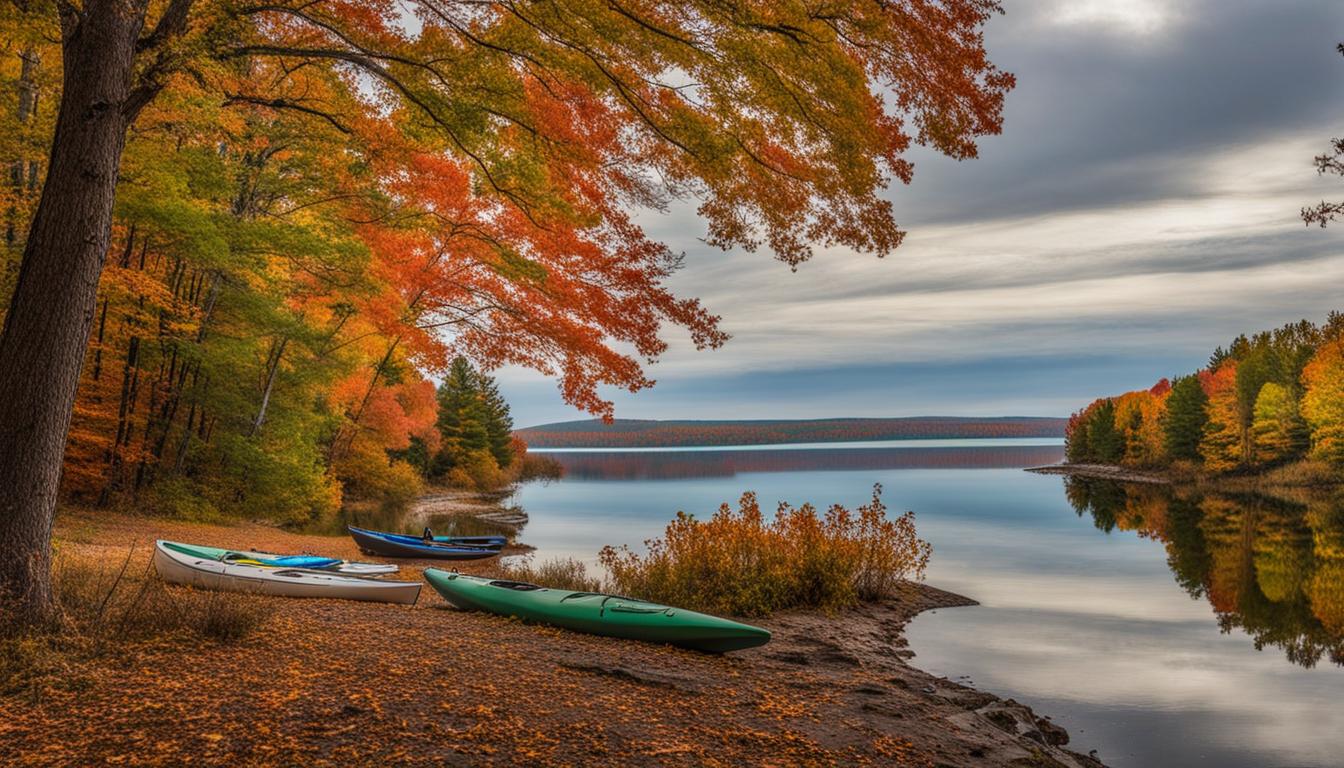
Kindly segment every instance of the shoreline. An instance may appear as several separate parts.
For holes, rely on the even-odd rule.
[[[1272,495],[1276,493],[1333,490],[1344,484],[1344,478],[1333,469],[1318,463],[1300,462],[1275,467],[1255,473],[1216,475],[1188,470],[1144,470],[1110,464],[1066,463],[1024,468],[1026,472],[1106,480],[1127,483],[1170,486],[1216,493],[1260,493]]]
[[[36,704],[29,698],[0,697],[0,737],[37,765],[69,759],[56,746],[79,744],[81,762],[122,759],[171,764],[189,755],[206,764],[231,762],[251,753],[275,763],[343,764],[376,760],[470,763],[697,765],[710,761],[751,764],[763,762],[979,765],[1020,764],[1094,768],[1102,763],[1067,749],[1067,733],[1022,705],[912,667],[903,627],[923,611],[976,604],[967,598],[914,582],[897,599],[833,614],[797,610],[755,621],[775,633],[771,643],[754,651],[719,656],[587,635],[490,616],[449,610],[430,589],[411,607],[266,597],[275,612],[258,633],[236,644],[150,642],[80,664],[75,678],[44,689]],[[136,542],[131,572],[147,573],[150,540],[158,537],[357,557],[350,539],[288,532],[250,523],[220,525],[71,510],[57,518],[60,555],[120,562]],[[402,579],[418,579],[423,561],[403,561]]]
[[[1128,468],[1117,465],[1099,464],[1077,464],[1063,463],[1059,464],[1024,468],[1024,471],[1039,474],[1072,476],[1095,479],[1103,479],[1121,482],[1170,485],[1173,480],[1161,474]]]
[[[502,502],[513,495],[517,488],[516,484],[503,489],[492,491],[472,491],[450,488],[434,488],[418,498],[408,506],[405,516],[405,521],[425,525],[435,516],[461,516],[470,517],[482,522],[518,529],[525,525],[529,519],[527,513],[518,507],[506,507]]]

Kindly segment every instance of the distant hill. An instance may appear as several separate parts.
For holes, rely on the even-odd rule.
[[[1067,419],[1046,417],[908,417],[904,418],[846,418],[807,420],[646,420],[620,419],[609,425],[595,419],[554,423],[515,430],[532,447],[661,447],[735,445],[916,439],[1057,437],[1064,435]]]

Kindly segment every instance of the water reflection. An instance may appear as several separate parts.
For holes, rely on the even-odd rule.
[[[1252,638],[1257,649],[1277,647],[1294,663],[1309,668],[1324,660],[1344,667],[1344,498],[1337,494],[1294,493],[1286,496],[1253,494],[1216,494],[1157,486],[1123,485],[1109,481],[1069,478],[1064,485],[1067,498],[1079,515],[1089,515],[1098,529],[1129,531],[1162,542],[1173,577],[1192,597],[1207,599],[1224,634],[1240,629]]]

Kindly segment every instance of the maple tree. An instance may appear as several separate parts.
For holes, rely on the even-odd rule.
[[[1237,397],[1238,366],[1236,359],[1228,359],[1211,371],[1200,372],[1201,384],[1208,399],[1206,407],[1208,417],[1203,438],[1199,447],[1200,456],[1205,467],[1215,472],[1227,471],[1242,466],[1244,454],[1242,447],[1246,439]]]
[[[73,481],[113,489],[178,486],[187,498],[220,487],[218,503],[281,492],[293,508],[330,506],[339,491],[333,480],[380,485],[370,474],[405,473],[387,451],[430,438],[422,378],[461,353],[487,368],[518,363],[554,376],[569,403],[609,417],[603,384],[634,390],[652,385],[643,368],[666,350],[665,328],[684,327],[698,348],[725,341],[714,314],[665,287],[681,258],[644,234],[634,214],[694,199],[711,245],[767,250],[795,268],[821,245],[887,255],[903,238],[881,189],[912,177],[905,150],[917,142],[957,158],[974,157],[977,137],[997,131],[1011,77],[989,63],[979,30],[999,4],[993,0],[846,2],[820,7],[787,3],[493,2],[334,0],[240,4],[225,0],[92,0],[43,4],[17,0],[2,28],[21,68],[6,160],[24,179],[5,192],[9,259],[18,266],[0,337],[0,437],[10,449],[0,460],[0,586],[35,616],[50,606],[49,535],[68,427],[77,413]],[[33,103],[58,102],[54,123]],[[204,472],[221,466],[222,485]]]
[[[1303,371],[1303,379],[1307,387],[1307,392],[1302,401],[1301,410],[1312,430],[1312,452],[1314,456],[1344,465],[1344,337],[1337,336],[1322,346]]]

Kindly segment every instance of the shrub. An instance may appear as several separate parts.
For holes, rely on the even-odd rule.
[[[647,541],[648,554],[640,556],[626,547],[604,547],[599,558],[610,575],[610,591],[707,612],[759,616],[783,609],[811,607],[832,610],[893,596],[902,580],[922,578],[931,552],[930,545],[916,536],[913,512],[889,520],[880,497],[881,485],[875,485],[871,501],[854,512],[836,504],[822,515],[809,503],[797,508],[782,503],[772,521],[766,521],[753,492],[742,495],[737,512],[725,504],[707,521],[680,511],[661,539]]]
[[[598,578],[589,576],[583,562],[569,558],[559,558],[547,560],[535,566],[529,557],[517,563],[498,565],[496,576],[500,578],[531,583],[551,588],[581,592],[598,592],[602,590],[602,586]]]
[[[486,491],[501,488],[510,482],[508,475],[502,471],[493,456],[488,450],[480,449],[463,453],[455,458],[455,462],[445,475],[445,482],[452,487],[471,490]]]

